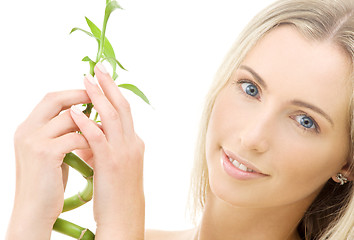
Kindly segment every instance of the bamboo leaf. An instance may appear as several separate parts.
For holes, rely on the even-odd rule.
[[[111,59],[116,59],[115,54],[112,46],[107,38],[108,37],[105,37],[103,51],[104,56],[107,58],[113,58],[106,61],[108,61],[109,62],[113,69],[113,72],[117,71],[116,70],[116,62],[113,60]],[[88,25],[91,30],[92,34],[96,37],[96,39],[100,39],[101,34],[101,30],[90,20],[86,17],[85,17]],[[99,41],[101,40],[97,40]]]
[[[113,74],[112,79],[115,80],[117,79],[118,75],[116,72],[113,72]]]
[[[150,105],[150,103],[146,96],[145,96],[143,92],[134,85],[130,84],[121,84],[117,86],[120,87],[127,89],[131,91],[142,99],[148,104]]]
[[[105,58],[100,61],[102,61],[106,60],[109,61],[110,60],[116,62],[119,66],[120,68],[126,71],[128,71],[128,70],[124,68],[120,62],[115,58],[109,57],[105,57]]]
[[[119,4],[115,1],[113,1],[115,0],[111,1],[106,4],[104,20],[104,26],[107,23],[108,19],[109,18],[111,13],[115,10],[118,9],[122,9]]]
[[[80,31],[85,33],[89,36],[95,38],[99,41],[99,38],[96,37],[91,33],[83,29],[79,28],[73,28],[69,34],[70,34],[76,31]]]
[[[85,18],[87,23],[91,31],[91,32],[98,41],[100,41],[101,32],[99,28],[90,20],[86,17]]]
[[[115,56],[114,51],[111,45],[109,44],[111,46],[106,46],[106,40],[107,38],[105,36],[106,28],[108,20],[112,12],[117,9],[122,9],[118,3],[114,0],[112,1],[106,1],[106,5],[104,19],[102,31],[103,36],[101,36],[101,38],[103,42],[103,55],[106,57],[115,59]],[[110,63],[113,69],[114,74],[116,71],[116,62],[112,60],[108,60]]]
[[[87,56],[86,56],[82,59],[82,61],[91,62],[95,62],[92,60]]]
[[[92,60],[87,56],[85,56],[82,60],[82,61],[87,62],[89,62],[90,68],[90,69],[94,69],[94,68],[96,64],[97,63]]]

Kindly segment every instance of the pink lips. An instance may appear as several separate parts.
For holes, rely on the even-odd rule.
[[[268,176],[268,175],[262,173],[254,166],[253,165],[238,158],[232,153],[228,151],[223,149],[222,152],[222,156],[221,158],[223,167],[226,173],[230,176],[236,179],[241,180],[248,180],[255,179]],[[253,170],[253,172],[244,171],[240,169],[235,166],[230,162],[229,157],[230,157],[235,160],[236,160],[244,165],[248,168]]]

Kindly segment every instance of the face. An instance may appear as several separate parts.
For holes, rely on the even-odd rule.
[[[266,34],[249,53],[218,95],[213,108],[207,132],[206,153],[211,191],[218,197],[236,206],[251,207],[272,207],[313,200],[327,181],[338,173],[346,163],[349,150],[349,116],[348,109],[351,90],[349,83],[351,64],[350,60],[342,50],[331,42],[316,42],[307,40],[291,26],[281,26]]]

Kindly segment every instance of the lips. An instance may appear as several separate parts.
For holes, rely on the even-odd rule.
[[[233,165],[241,170],[249,172],[254,172],[264,174],[252,164],[249,162],[239,157],[238,157],[233,153],[225,149],[224,150],[224,151],[226,155],[229,159],[229,160]]]
[[[222,149],[222,157],[221,159],[224,170],[230,176],[239,180],[249,180],[263,177],[270,176],[262,172],[256,167],[253,164],[231,152],[225,149]]]

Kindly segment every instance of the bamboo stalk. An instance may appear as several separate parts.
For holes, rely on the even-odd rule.
[[[64,200],[63,212],[71,210],[81,206],[92,199],[93,191],[93,174],[94,174],[93,170],[89,165],[76,155],[73,153],[67,153],[63,161],[71,167],[81,173],[83,177],[87,180],[87,184],[83,191],[79,192],[78,194],[68,198]],[[81,227],[75,224],[60,218],[58,218],[53,226],[53,230],[72,237],[82,240],[90,240],[94,239],[94,234],[89,230]]]
[[[95,239],[95,235],[88,229],[87,228],[83,228],[75,224],[60,218],[58,218],[55,223],[52,229],[58,232],[69,236],[80,240],[91,240]]]
[[[83,191],[82,191],[77,194],[65,199],[64,202],[63,212],[69,211],[81,206],[88,202],[92,199],[93,179],[91,178],[87,180],[87,184]]]
[[[93,191],[93,169],[76,155],[72,153],[67,153],[64,159],[64,162],[82,174],[83,177],[87,180],[87,184],[84,190],[73,196],[64,200],[64,204],[63,211],[64,212],[71,210],[83,205],[84,204],[92,199]]]

